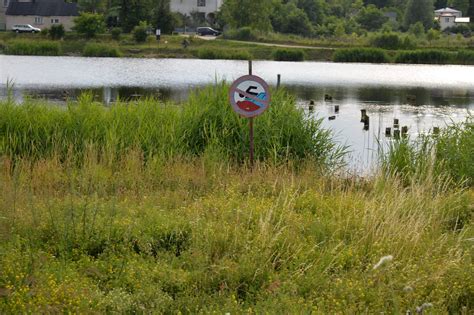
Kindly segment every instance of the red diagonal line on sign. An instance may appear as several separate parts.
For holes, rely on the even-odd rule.
[[[257,98],[256,96],[243,91],[237,88],[236,87],[235,91],[240,94],[257,102],[262,103],[266,105],[268,104],[268,101],[266,99],[264,100]],[[266,96],[267,98],[267,94],[265,92]]]

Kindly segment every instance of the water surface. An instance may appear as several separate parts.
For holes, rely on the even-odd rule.
[[[351,154],[348,161],[351,168],[366,171],[374,166],[379,140],[387,144],[392,138],[385,138],[385,127],[393,127],[393,119],[399,119],[401,126],[408,126],[412,138],[434,127],[464,120],[474,108],[474,67],[454,65],[402,65],[354,64],[315,62],[293,63],[289,62],[256,61],[253,66],[253,72],[275,86],[278,73],[282,75],[282,84],[296,96],[298,103],[312,119],[324,119],[323,126],[333,129],[339,142],[350,146]],[[167,100],[184,101],[192,89],[201,87],[223,80],[231,81],[248,72],[247,62],[240,61],[174,59],[89,58],[75,57],[52,57],[0,56],[0,97],[5,97],[7,80],[14,83],[13,94],[20,103],[25,97],[37,97],[64,104],[66,99],[74,99],[85,90],[91,90],[98,100],[108,104],[120,98],[133,99],[151,95]],[[371,118],[368,130],[360,122],[360,109],[366,109]],[[309,111],[308,104],[312,99],[315,104],[314,111]],[[332,101],[325,100],[325,95],[331,95]]]

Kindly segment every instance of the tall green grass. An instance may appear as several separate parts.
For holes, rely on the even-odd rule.
[[[395,60],[396,63],[425,64],[445,64],[449,63],[453,56],[448,52],[440,50],[416,50],[412,51],[408,51],[400,52],[396,55]]]
[[[218,84],[192,94],[187,102],[180,107],[153,99],[142,100],[137,102],[119,102],[108,108],[99,103],[93,101],[91,95],[85,94],[75,103],[68,104],[67,108],[55,107],[45,103],[36,103],[31,101],[19,106],[6,101],[0,102],[0,154],[6,154],[13,157],[29,157],[37,159],[58,155],[64,158],[72,151],[80,161],[88,148],[93,147],[100,151],[103,156],[112,159],[118,158],[131,149],[140,149],[146,158],[159,155],[171,158],[182,156],[199,156],[210,150],[214,151],[224,159],[241,162],[248,156],[248,121],[237,116],[232,110],[228,100],[228,85]],[[296,108],[295,99],[283,90],[274,91],[270,109],[263,115],[255,120],[255,155],[257,159],[280,163],[290,160],[294,161],[311,159],[325,165],[333,165],[342,155],[342,151],[332,141],[330,132],[322,129],[319,122],[307,118],[304,113]]]
[[[414,313],[423,305],[432,305],[424,312],[470,314],[474,308],[474,268],[472,262],[472,205],[474,195],[466,191],[452,191],[429,180],[403,186],[396,177],[381,177],[371,180],[360,180],[324,177],[310,165],[300,169],[258,163],[253,171],[231,167],[207,154],[203,157],[190,159],[163,159],[156,156],[146,164],[140,150],[131,150],[112,165],[99,160],[97,151],[90,150],[80,168],[55,157],[37,160],[0,157],[0,313],[160,313],[305,314]]]
[[[278,49],[273,52],[273,59],[277,61],[304,61],[305,57],[305,55],[303,51],[294,49],[293,50],[289,49]]]
[[[391,61],[388,56],[384,50],[376,48],[352,48],[348,49],[337,49],[333,56],[333,61],[338,62],[355,62],[378,63],[387,63]]]
[[[60,43],[52,41],[40,40],[31,41],[25,40],[11,40],[6,43],[5,53],[11,55],[27,55],[50,56],[58,56],[62,54],[62,48]]]
[[[197,51],[197,57],[200,59],[208,59],[212,60],[216,59],[237,60],[252,60],[253,58],[250,52],[244,50],[236,51],[218,49],[202,48],[198,50]]]
[[[390,147],[386,155],[381,155],[383,168],[390,173],[394,173],[400,175],[407,181],[424,179],[428,177],[434,178],[447,177],[457,182],[470,186],[474,186],[474,125],[471,118],[467,122],[459,124],[455,124],[445,128],[438,134],[431,134],[421,137],[415,141],[407,139],[393,142]]]
[[[107,44],[109,45],[97,43],[88,43],[84,48],[82,54],[83,56],[88,57],[118,57],[122,56],[118,48],[113,45]]]

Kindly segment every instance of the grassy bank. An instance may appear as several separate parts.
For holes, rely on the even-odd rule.
[[[81,168],[55,157],[33,161],[26,159],[14,161],[4,155],[0,161],[0,293],[0,312],[5,313],[132,312],[185,313],[346,313],[413,312],[423,305],[434,313],[471,313],[474,308],[474,270],[472,262],[472,208],[474,197],[473,192],[452,190],[431,181],[403,185],[397,178],[380,177],[369,182],[328,178],[309,166],[296,172],[291,169],[261,164],[252,172],[232,167],[208,156],[196,159],[154,159],[144,165],[143,152],[131,150],[112,165],[97,159],[98,152],[90,151]]]
[[[430,43],[417,49],[403,51],[372,48],[372,38],[353,42],[348,40],[338,41],[329,41],[311,40],[295,37],[294,41],[289,40],[285,41],[281,34],[269,34],[265,37],[258,36],[252,33],[245,33],[234,36],[227,35],[222,38],[234,38],[245,41],[219,39],[215,40],[205,40],[195,37],[187,38],[189,45],[185,49],[182,44],[185,38],[181,36],[163,36],[161,41],[157,42],[154,37],[149,36],[145,43],[136,43],[130,35],[122,35],[119,40],[114,40],[111,35],[106,34],[98,36],[91,40],[86,40],[72,33],[67,35],[63,41],[49,41],[39,35],[23,34],[0,33],[0,53],[19,55],[59,55],[97,57],[131,57],[154,58],[197,58],[201,59],[260,60],[295,61],[318,61],[392,63],[460,64],[474,65],[474,52],[466,45],[437,45]],[[266,45],[259,45],[259,43],[273,43],[278,46]],[[281,44],[290,46],[280,47]]]
[[[181,107],[152,100],[123,102],[106,109],[86,95],[66,108],[29,101],[19,106],[10,99],[0,102],[0,313],[158,313],[229,313],[233,314],[290,313],[404,313],[422,308],[427,312],[468,314],[474,311],[474,267],[472,257],[474,191],[450,180],[458,173],[472,176],[472,130],[469,124],[454,127],[437,135],[435,160],[445,167],[416,178],[401,172],[406,168],[389,169],[369,179],[339,177],[332,173],[340,156],[329,134],[295,108],[294,99],[282,90],[275,92],[271,108],[255,121],[258,163],[253,171],[246,167],[247,122],[235,115],[227,104],[227,85],[218,85],[196,93]],[[400,159],[392,158],[388,164],[395,166]],[[452,162],[445,159],[448,151]]]
[[[75,56],[104,56],[105,47],[114,48],[115,52],[110,56],[154,58],[189,58],[212,59],[231,59],[240,60],[244,59],[267,60],[274,60],[274,53],[281,49],[280,47],[264,46],[251,43],[221,40],[204,40],[192,37],[188,38],[189,45],[186,49],[181,45],[185,37],[179,36],[163,36],[159,44],[154,37],[149,37],[145,43],[136,43],[130,35],[122,35],[120,40],[114,40],[108,35],[101,35],[91,40],[86,40],[70,33],[65,39],[56,42],[61,49],[60,55]],[[20,55],[27,54],[28,49],[13,51],[10,47],[16,46],[18,42],[37,43],[48,42],[39,35],[0,33],[0,53]],[[321,61],[331,60],[332,50],[324,49],[315,49],[308,47],[307,49],[289,48],[288,50],[297,54],[304,53],[306,60]],[[83,48],[88,45],[94,47],[87,50]],[[39,51],[36,55],[42,55]],[[107,52],[105,56],[111,55]]]
[[[389,51],[377,48],[348,48],[346,49],[337,49],[333,56],[333,61],[338,62],[355,62],[378,63],[423,64],[451,64],[474,65],[474,50],[464,50],[454,51],[429,49],[421,50]]]

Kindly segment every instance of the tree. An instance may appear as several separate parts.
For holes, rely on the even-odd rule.
[[[153,26],[160,29],[164,33],[172,33],[175,27],[178,23],[178,17],[172,13],[171,14],[170,8],[170,4],[169,0],[154,0],[154,6],[152,12]]]
[[[429,42],[431,47],[432,40],[438,40],[440,37],[440,32],[434,29],[431,29],[427,32],[426,37]]]
[[[119,17],[120,24],[124,32],[129,32],[137,25],[139,25],[140,21],[148,21],[150,17],[150,6],[148,0],[121,0],[120,8]]]
[[[426,29],[430,29],[433,25],[434,17],[434,9],[433,0],[409,0],[406,8],[405,15],[405,27],[408,29],[410,25],[414,24],[417,22],[421,22]]]
[[[79,0],[78,2],[78,6],[81,11],[86,12],[98,13],[99,12],[104,12],[106,4],[103,0]]]
[[[449,6],[450,6],[462,12],[464,16],[468,14],[469,7],[470,5],[469,0],[449,0]]]
[[[325,14],[325,3],[320,0],[298,0],[297,6],[305,12],[307,16],[311,23],[320,25],[323,23]]]
[[[81,13],[80,16],[74,19],[75,26],[72,28],[80,34],[84,35],[86,38],[90,38],[95,37],[96,34],[100,33],[105,31],[105,26],[104,19],[103,15],[94,13]]]
[[[142,21],[138,24],[140,25],[135,26],[132,32],[134,38],[137,43],[141,43],[145,42],[148,36],[147,29],[148,31],[148,25],[146,21]]]
[[[234,28],[239,28],[247,26],[262,31],[270,31],[272,28],[270,18],[273,6],[272,4],[272,0],[225,0],[221,8],[221,16],[227,24]]]
[[[311,35],[312,31],[312,26],[307,15],[303,10],[298,8],[294,2],[290,2],[288,3],[279,5],[274,11],[274,14],[271,16],[273,29],[278,32],[295,34],[307,36]]]
[[[360,11],[356,19],[357,22],[364,28],[369,31],[375,31],[381,28],[384,23],[388,21],[388,18],[384,16],[381,10],[374,5],[370,5],[360,10]]]

